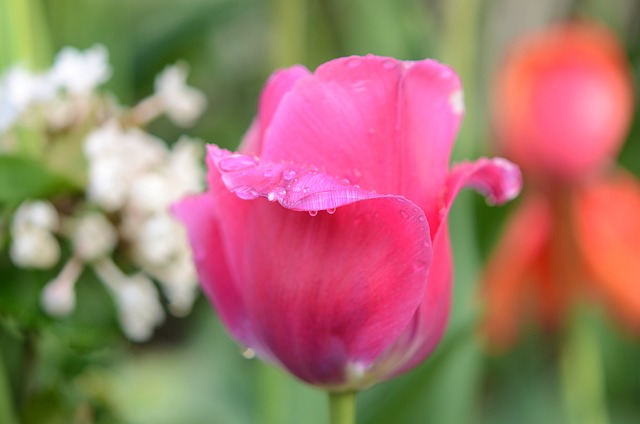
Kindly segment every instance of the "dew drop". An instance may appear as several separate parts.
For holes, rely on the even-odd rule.
[[[328,214],[334,214],[336,212],[336,208],[330,208],[326,210]]]
[[[269,194],[268,192],[267,198],[270,202],[274,202],[276,199],[276,193],[272,192],[270,192]]]
[[[234,190],[234,192],[238,198],[245,200],[250,200],[254,199],[258,197],[258,193],[254,189],[247,187],[239,187]]]
[[[409,216],[408,212],[404,210],[400,210],[400,215],[404,218],[406,219],[410,217]]]
[[[316,210],[311,210],[310,212],[309,210],[309,215],[313,217],[315,217],[318,213],[318,211]]]
[[[282,176],[284,180],[289,181],[293,179],[296,175],[296,172],[293,170],[288,169],[283,171]]]
[[[218,162],[218,167],[221,171],[225,172],[229,172],[238,171],[250,168],[256,166],[258,162],[255,158],[245,155],[235,154],[227,157],[223,159]]]
[[[256,355],[254,350],[250,348],[248,348],[243,351],[242,352],[242,356],[247,359],[251,359],[255,358]]]
[[[355,168],[352,171],[353,176],[357,179],[361,178],[362,176],[362,172],[359,170]]]
[[[419,217],[419,221],[424,222],[426,219],[427,218],[423,215],[420,215]]]

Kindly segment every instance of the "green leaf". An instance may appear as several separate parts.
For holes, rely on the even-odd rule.
[[[70,184],[66,180],[51,172],[41,164],[33,159],[25,157],[12,155],[0,155],[0,203],[19,202],[29,198],[44,197],[70,188]]]

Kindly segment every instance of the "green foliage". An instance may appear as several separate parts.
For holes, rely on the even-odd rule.
[[[42,163],[29,157],[13,155],[0,155],[0,204],[8,204],[17,203],[32,198],[45,198],[61,192],[70,189],[70,184],[63,178],[46,169]]]

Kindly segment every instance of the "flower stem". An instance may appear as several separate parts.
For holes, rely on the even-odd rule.
[[[349,391],[345,392],[329,392],[330,416],[330,424],[355,424],[355,419],[356,405],[355,401],[356,397],[356,392]]]
[[[561,378],[568,424],[605,424],[609,423],[604,388],[604,378],[602,370],[602,362],[599,347],[592,327],[578,315],[572,324],[561,355]]]
[[[13,402],[9,382],[5,370],[5,366],[2,355],[0,350],[0,422],[10,424],[16,423],[16,420],[13,407]]]

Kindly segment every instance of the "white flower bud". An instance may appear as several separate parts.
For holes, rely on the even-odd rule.
[[[88,161],[88,168],[89,179],[87,191],[89,198],[108,211],[114,211],[123,207],[129,198],[132,185],[140,175],[157,166],[161,165],[168,156],[168,150],[162,141],[142,131],[135,129],[124,131],[114,122],[110,122],[90,134],[86,139],[84,148]]]
[[[18,231],[27,227],[33,227],[55,232],[59,227],[59,216],[57,211],[51,203],[46,201],[28,201],[22,203],[17,209],[14,214],[12,224],[12,232]]]
[[[28,268],[29,267],[45,269],[52,267],[57,263],[60,257],[60,248],[57,240],[49,231],[35,227],[26,227],[18,231],[12,232],[12,242],[10,248],[10,257],[12,261],[16,266]]]
[[[10,248],[10,256],[13,263],[21,267],[50,268],[58,262],[60,255],[60,248],[57,240],[51,232],[57,230],[59,225],[59,217],[57,211],[48,201],[34,201],[32,202],[23,202],[14,213],[11,229],[12,242]]]
[[[128,338],[134,341],[141,342],[149,339],[153,332],[154,328],[163,322],[165,315],[161,305],[158,291],[152,281],[142,273],[132,276],[126,276],[110,259],[105,257],[93,263],[94,269],[101,280],[113,295],[117,307],[122,328]]]
[[[61,317],[69,315],[75,309],[76,299],[74,287],[82,270],[82,264],[77,258],[72,257],[57,277],[46,285],[43,290],[41,297],[41,304],[43,308],[49,315]]]
[[[191,126],[197,118],[201,115],[205,108],[207,103],[206,98],[202,92],[186,84],[187,74],[187,68],[185,64],[180,63],[175,65],[166,67],[156,78],[155,83],[156,94],[163,104],[165,112],[170,119],[179,126]]]
[[[89,262],[110,254],[115,247],[118,240],[117,233],[110,221],[102,214],[96,212],[90,212],[80,217],[75,223],[72,233],[72,240],[75,253],[83,260]]]
[[[49,75],[50,79],[55,86],[66,90],[75,95],[89,95],[95,88],[109,79],[111,75],[111,71],[108,64],[108,53],[106,49],[103,45],[97,45],[83,52],[72,47],[66,47],[58,54]]]
[[[120,321],[124,331],[128,338],[134,341],[140,342],[148,340],[152,336],[154,328],[163,322],[165,316],[159,299],[159,295],[155,286],[150,279],[142,274],[138,274],[130,277],[126,283],[122,284],[116,295]]]

